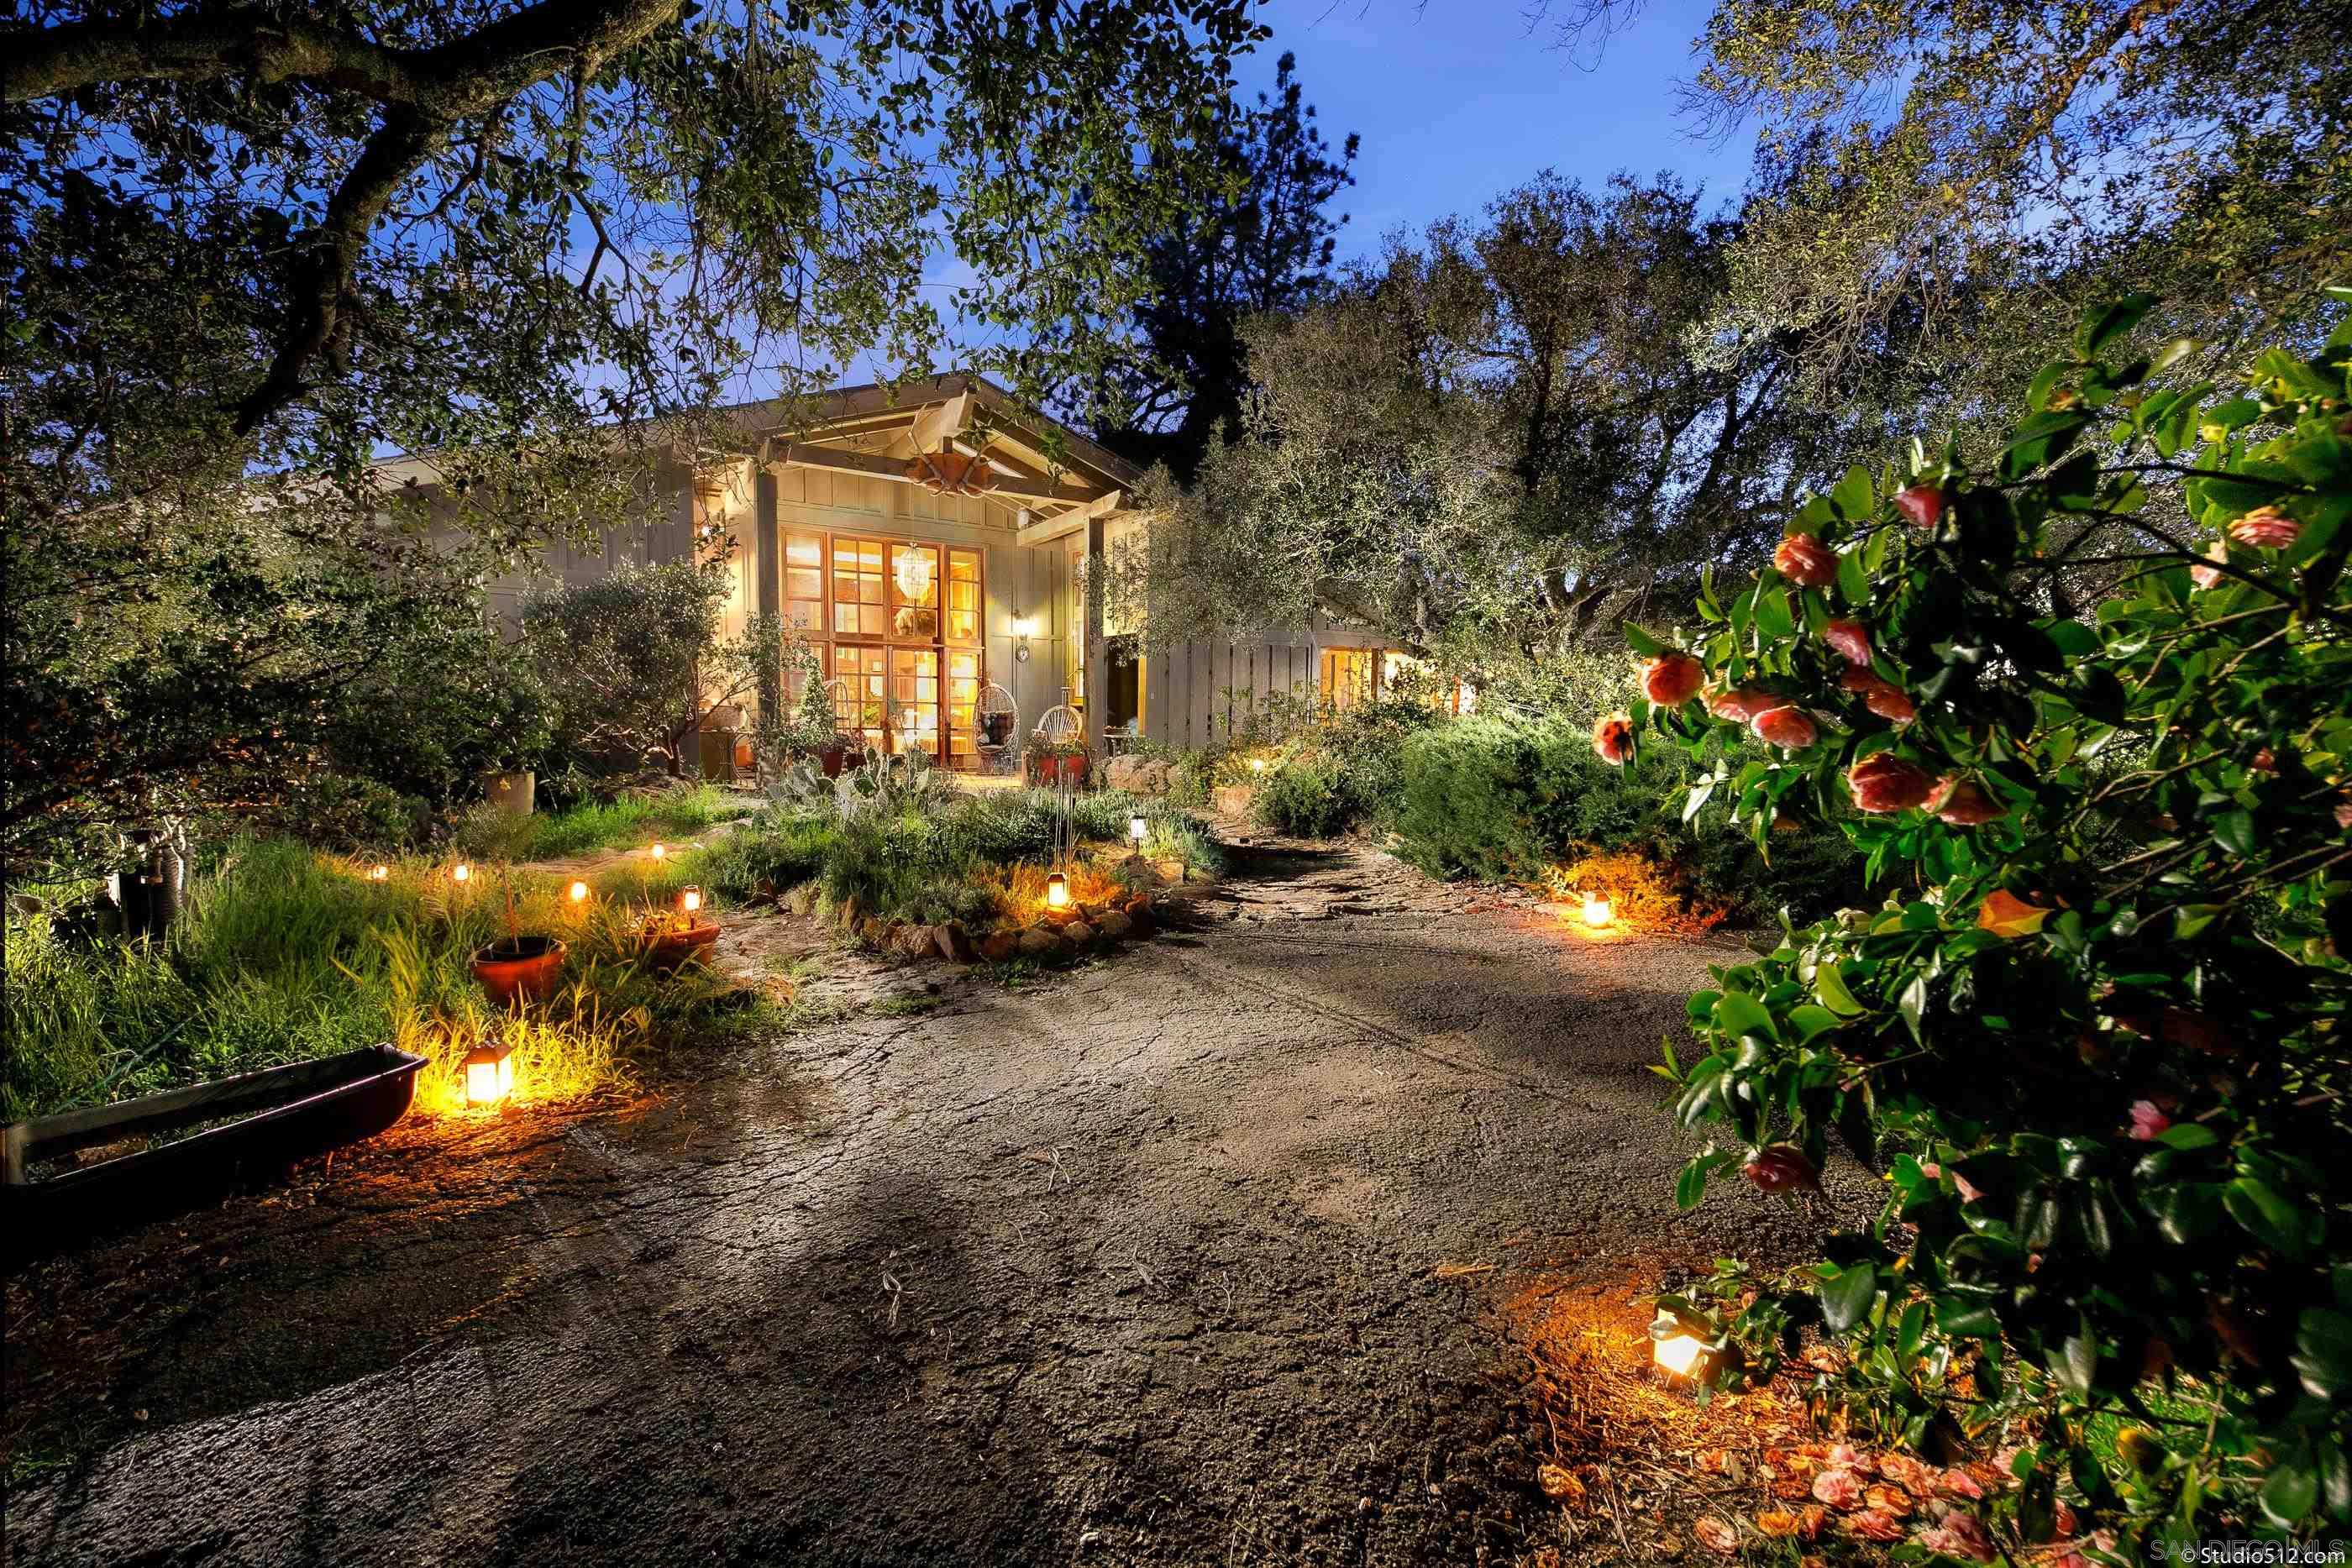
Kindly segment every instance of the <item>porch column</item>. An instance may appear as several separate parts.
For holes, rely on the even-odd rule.
[[[1082,601],[1084,608],[1082,664],[1086,707],[1087,743],[1090,756],[1097,766],[1105,758],[1104,732],[1108,713],[1108,663],[1104,624],[1104,593],[1101,577],[1104,566],[1106,520],[1099,514],[1090,517],[1087,524],[1086,550],[1083,563],[1087,577]]]

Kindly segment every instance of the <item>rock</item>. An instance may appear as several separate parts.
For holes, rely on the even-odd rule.
[[[853,927],[860,937],[868,946],[877,949],[887,949],[888,944],[889,929],[879,918],[866,917]],[[845,925],[850,924],[845,917]]]
[[[1129,756],[1112,758],[1104,767],[1103,780],[1108,788],[1139,795],[1164,795],[1170,789],[1171,765],[1165,759]]]
[[[1186,876],[1186,864],[1181,859],[1172,857],[1154,862],[1154,868],[1163,880],[1171,883],[1182,883]]]
[[[836,915],[843,929],[854,931],[859,930],[859,907],[856,896],[853,894],[841,904]]]
[[[971,951],[966,930],[960,922],[951,921],[932,928],[933,940],[939,955],[948,962],[967,963],[971,960]]]
[[[1017,948],[1022,955],[1042,956],[1055,952],[1060,946],[1060,940],[1053,931],[1044,926],[1031,926],[1024,931],[1018,938]]]
[[[893,930],[893,949],[899,955],[911,959],[927,957],[934,951],[937,941],[934,927],[919,924],[909,924]]]
[[[817,884],[813,881],[800,884],[791,891],[785,900],[786,906],[794,915],[806,915],[814,905],[818,894]]]
[[[992,932],[982,938],[979,946],[981,956],[992,962],[1002,962],[1013,956],[1020,949],[1020,937],[1015,932],[999,930]]]
[[[1071,920],[1062,930],[1063,940],[1075,947],[1083,947],[1091,945],[1096,938],[1097,933],[1095,928],[1083,919]]]
[[[1117,940],[1128,935],[1132,930],[1133,923],[1129,916],[1115,909],[1104,913],[1096,923],[1096,927],[1102,936],[1109,940]]]
[[[1249,816],[1255,791],[1249,786],[1223,786],[1214,789],[1213,798],[1214,810],[1220,814],[1239,818]]]

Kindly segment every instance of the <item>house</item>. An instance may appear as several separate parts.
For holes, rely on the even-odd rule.
[[[1072,709],[1092,751],[1133,736],[1180,747],[1209,744],[1273,693],[1307,694],[1342,706],[1375,691],[1401,660],[1376,634],[1326,624],[1245,643],[1193,642],[1152,650],[1088,601],[1087,566],[1146,525],[1133,495],[1142,475],[1130,465],[974,375],[956,373],[897,385],[848,387],[793,409],[789,426],[777,404],[753,403],[732,410],[751,455],[699,470],[670,469],[651,526],[614,536],[604,555],[552,546],[537,570],[488,585],[493,608],[509,609],[534,580],[585,580],[622,559],[648,564],[721,549],[736,578],[728,630],[761,612],[775,612],[818,645],[842,727],[888,750],[922,749],[947,768],[972,769],[1004,758],[986,747],[978,716],[993,686],[1018,709],[1013,750],[1051,708]]]

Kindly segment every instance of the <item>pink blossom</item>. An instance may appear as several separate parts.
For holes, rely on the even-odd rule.
[[[1981,1485],[1963,1469],[1952,1468],[1945,1471],[1940,1483],[1943,1490],[1955,1495],[1973,1500],[1981,1500],[1985,1495]]]
[[[1751,686],[1734,690],[1710,692],[1706,699],[1709,710],[1716,717],[1746,725],[1759,713],[1781,704],[1782,698]]]
[[[2131,1138],[2141,1141],[2153,1141],[2173,1124],[2170,1118],[2152,1102],[2145,1099],[2134,1102],[2130,1109]]]
[[[1806,587],[1825,587],[1835,580],[1838,556],[1818,538],[1810,535],[1791,534],[1784,537],[1775,550],[1773,564],[1781,575],[1792,582]]]
[[[1865,813],[1881,814],[1905,810],[1926,802],[1935,782],[1923,769],[1883,751],[1860,759],[1850,768],[1845,778],[1855,807]]]
[[[1667,653],[1650,659],[1644,666],[1643,678],[1644,694],[1653,704],[1667,708],[1679,707],[1697,694],[1704,681],[1705,670],[1695,658],[1682,653]]]
[[[1630,716],[1622,712],[1606,715],[1596,722],[1592,734],[1592,745],[1596,754],[1612,766],[1622,766],[1633,755],[1634,731]]]
[[[1981,1522],[1970,1514],[1957,1511],[1948,1514],[1935,1527],[1922,1532],[1917,1538],[1920,1545],[1967,1561],[1992,1563],[1995,1557],[1993,1542]]]
[[[2334,818],[2339,829],[2352,829],[2352,798],[2339,799],[2334,809]]]
[[[1842,1510],[1855,1508],[1861,1500],[1865,1487],[1863,1479],[1853,1469],[1833,1468],[1823,1471],[1814,1479],[1811,1489],[1812,1496],[1822,1502]]]
[[[1750,721],[1750,727],[1761,740],[1788,751],[1801,750],[1812,745],[1817,737],[1816,727],[1801,709],[1792,705],[1783,705],[1757,713]]]
[[[1860,622],[1850,619],[1832,619],[1824,624],[1822,633],[1823,640],[1853,665],[1865,666],[1871,663],[1873,652],[1869,629]]]
[[[1933,528],[1940,519],[1944,509],[1944,494],[1939,488],[1917,484],[1898,492],[1895,497],[1895,506],[1914,526]]]
[[[1916,716],[1916,708],[1912,701],[1902,689],[1865,667],[1849,667],[1841,675],[1841,685],[1846,691],[1864,695],[1868,712],[1900,724],[1909,723]]]
[[[2264,506],[2244,515],[2230,525],[2229,534],[2241,544],[2258,549],[2285,549],[2294,545],[2301,531],[2301,524],[2272,506]]]
[[[1903,1539],[1904,1527],[1899,1518],[1886,1513],[1874,1511],[1846,1516],[1843,1527],[1853,1536],[1878,1542],[1892,1542]]]
[[[2221,581],[2224,574],[2217,566],[2193,566],[2189,572],[2193,584],[2198,590],[2210,590]],[[2213,561],[2227,562],[2228,549],[2225,540],[2218,538],[2210,542],[2205,553],[2207,559]]]
[[[1996,821],[2007,815],[2006,810],[1996,803],[1979,784],[1949,774],[1938,781],[1925,805],[1943,821],[1956,826],[1971,827]]]

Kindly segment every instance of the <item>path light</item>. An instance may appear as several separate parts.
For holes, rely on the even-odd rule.
[[[1249,763],[1252,772],[1263,774],[1266,765],[1264,758],[1252,758]]]
[[[1049,874],[1046,889],[1046,902],[1050,909],[1066,909],[1071,901],[1066,875],[1058,871]]]
[[[1672,1313],[1662,1310],[1649,1329],[1655,1364],[1672,1377],[1689,1377],[1696,1374],[1706,1355],[1706,1348],[1701,1341],[1688,1334]]]
[[[368,881],[382,883],[388,880],[389,873],[389,866],[381,862],[373,866],[367,873]]]
[[[487,1043],[476,1047],[465,1059],[467,1101],[472,1105],[486,1106],[500,1103],[511,1093],[514,1084],[513,1043],[502,1042],[495,1045]]]
[[[470,864],[461,861],[454,865],[450,873],[453,883],[465,883],[470,880]]]
[[[662,862],[666,857],[666,847],[660,842],[656,841],[651,845],[649,852],[650,858],[656,862]]]
[[[1582,895],[1582,919],[1588,927],[1601,929],[1609,926],[1613,919],[1613,904],[1606,896],[1588,893]]]
[[[1130,817],[1129,827],[1129,838],[1139,848],[1146,840],[1148,829],[1147,820],[1144,816],[1138,814]]]
[[[571,903],[575,905],[584,903],[590,895],[590,887],[584,881],[575,880],[569,886],[568,896]]]
[[[703,898],[702,892],[698,885],[688,885],[682,890],[679,895],[679,907],[682,912],[690,915],[698,912],[702,905]]]

